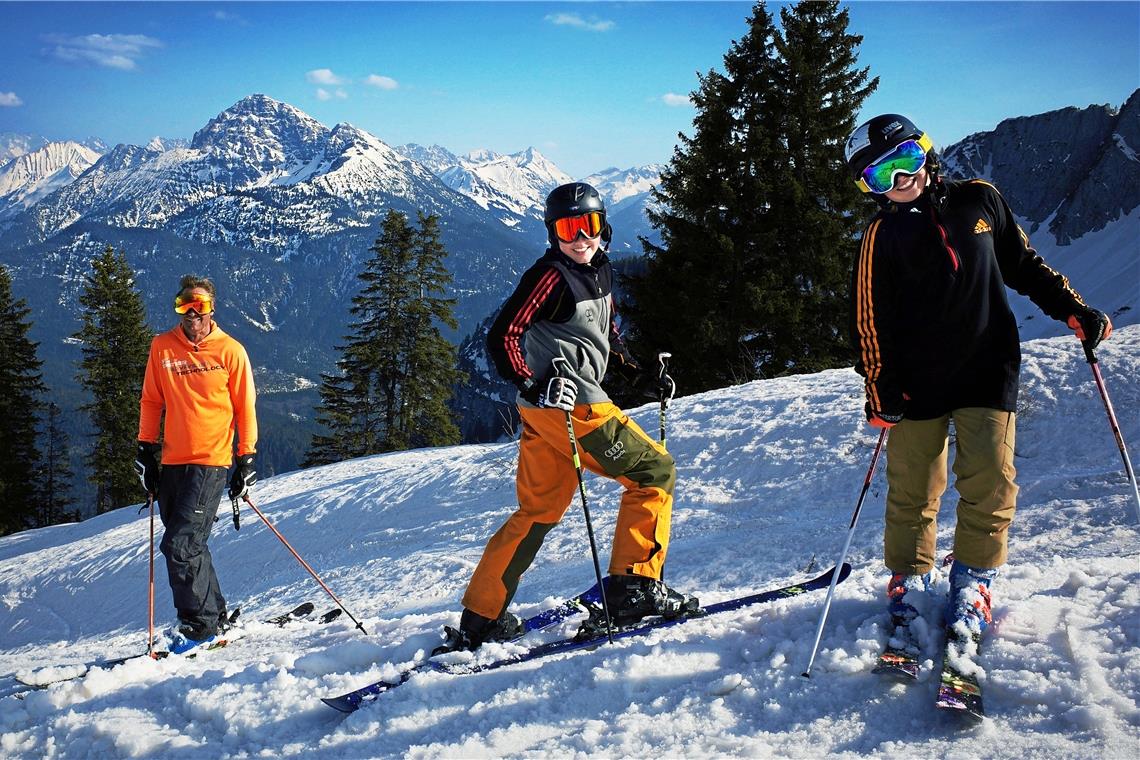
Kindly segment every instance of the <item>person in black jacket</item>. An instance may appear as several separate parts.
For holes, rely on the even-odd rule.
[[[1014,515],[1017,490],[1013,460],[1020,352],[1019,332],[1005,293],[1008,287],[1030,298],[1046,315],[1067,323],[1090,348],[1112,333],[1108,315],[1087,306],[1062,275],[1050,268],[1035,252],[997,188],[982,180],[948,181],[939,176],[939,163],[930,138],[904,116],[885,113],[857,127],[846,144],[845,159],[857,185],[881,206],[865,232],[853,275],[852,336],[859,358],[855,369],[865,378],[866,414],[871,426],[888,429],[885,562],[892,575],[888,588],[892,618],[901,626],[918,614],[906,593],[928,589],[935,560],[936,518],[947,480],[948,428],[952,419],[956,431],[955,484],[959,494],[946,625],[965,625],[957,632],[981,636],[990,621],[990,585],[1007,556],[1007,534]]]
[[[567,427],[568,415],[577,438],[582,467],[618,481],[625,487],[618,513],[608,575],[603,582],[612,623],[621,627],[653,614],[672,618],[698,610],[697,600],[667,587],[660,579],[669,541],[675,465],[669,454],[611,401],[601,383],[612,360],[626,382],[672,395],[672,379],[649,376],[633,360],[620,337],[611,289],[613,271],[604,250],[612,235],[600,195],[593,186],[578,182],[556,187],[546,199],[545,215],[550,247],[523,275],[513,294],[506,300],[488,333],[488,350],[500,375],[517,386],[521,431],[517,480],[518,507],[488,543],[464,595],[460,629],[446,628],[446,641],[432,653],[478,648],[484,641],[508,639],[521,633],[520,620],[507,610],[521,576],[534,559],[548,532],[558,523],[574,497],[578,483]],[[596,629],[599,622],[595,613],[585,625]]]

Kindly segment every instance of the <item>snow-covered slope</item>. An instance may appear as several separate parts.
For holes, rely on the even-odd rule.
[[[1008,563],[994,587],[996,624],[985,651],[988,722],[966,730],[930,708],[936,686],[928,674],[911,687],[886,683],[869,673],[888,626],[880,552],[884,485],[877,473],[849,554],[855,572],[837,591],[811,681],[801,677],[824,596],[820,593],[699,621],[598,649],[469,677],[425,673],[348,718],[323,706],[316,698],[394,675],[438,642],[441,626],[458,622],[458,599],[487,537],[514,507],[514,443],[401,452],[282,475],[256,485],[253,497],[266,514],[366,626],[366,637],[345,621],[325,627],[301,624],[282,630],[252,623],[241,641],[193,660],[140,660],[26,695],[0,698],[0,752],[10,758],[195,757],[812,757],[1135,758],[1140,736],[1140,525],[1099,396],[1074,338],[1026,343],[1017,455],[1021,492]],[[862,421],[860,380],[853,372],[839,370],[744,385],[678,399],[669,411],[669,440],[679,471],[667,580],[710,603],[769,586],[832,562],[842,544],[876,436]],[[80,523],[0,538],[0,676],[139,651],[145,644],[148,518],[130,507]],[[211,544],[226,595],[252,620],[278,613],[304,599],[329,604],[315,584],[247,507],[241,532],[234,532],[226,505]],[[514,608],[525,613],[591,584],[593,575],[579,504],[575,500],[521,584]],[[1140,446],[1140,326],[1123,328],[1098,353],[1127,440]],[[618,487],[590,477],[587,492],[603,552],[613,529]],[[160,559],[157,601],[159,621],[173,619]],[[939,536],[941,551],[950,550],[954,497],[949,495]],[[657,409],[649,405],[633,412],[646,430],[656,430]],[[16,687],[4,677],[0,695]]]
[[[50,142],[36,150],[22,154],[0,167],[0,219],[29,207],[56,190],[69,184],[90,167],[100,158],[100,154],[76,142]]]

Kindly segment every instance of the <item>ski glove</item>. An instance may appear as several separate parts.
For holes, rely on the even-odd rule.
[[[159,464],[158,457],[161,451],[161,444],[139,441],[137,445],[136,458],[134,465],[144,489],[151,496],[157,495],[159,480]]]
[[[548,382],[545,393],[539,396],[539,407],[557,408],[567,412],[573,411],[578,391],[576,384],[568,378],[555,376]]]
[[[903,413],[894,414],[873,410],[868,402],[865,407],[865,411],[868,422],[872,427],[883,429],[890,429],[899,423],[903,418]]]
[[[1094,348],[1102,341],[1110,337],[1113,328],[1108,315],[1098,310],[1083,306],[1067,319],[1068,326],[1074,330],[1079,340],[1090,350]]]
[[[229,496],[231,500],[237,500],[247,495],[250,487],[256,483],[256,473],[254,463],[255,459],[253,453],[237,456],[236,466],[231,476],[229,486]]]

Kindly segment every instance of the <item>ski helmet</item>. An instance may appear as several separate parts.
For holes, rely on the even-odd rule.
[[[552,223],[558,219],[594,212],[600,212],[605,220],[606,210],[600,193],[591,185],[581,182],[574,182],[557,186],[546,196],[544,211],[544,222],[548,231],[548,238],[552,248],[557,248],[558,241],[554,233]],[[612,236],[612,231],[608,223],[604,223],[601,233],[603,241],[608,245]]]
[[[853,179],[863,192],[871,192],[862,176],[865,169],[890,151],[907,141],[914,140],[925,151],[926,165],[932,174],[937,174],[938,164],[937,155],[933,148],[933,144],[929,136],[906,117],[898,114],[885,114],[874,117],[856,128],[848,139],[845,146],[845,161]]]

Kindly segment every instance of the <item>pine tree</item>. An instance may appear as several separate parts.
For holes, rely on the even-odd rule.
[[[836,366],[849,360],[845,339],[847,281],[852,253],[854,188],[842,166],[842,145],[860,104],[878,83],[867,79],[867,71],[852,71],[859,38],[846,34],[847,15],[833,2],[803,3],[782,12],[783,37],[762,2],[754,5],[747,34],[724,55],[724,75],[710,70],[692,97],[697,110],[692,139],[684,135],[652,198],[659,209],[648,216],[662,237],[661,247],[644,240],[646,273],[625,280],[632,302],[624,308],[632,323],[628,331],[636,356],[650,356],[663,349],[673,353],[672,368],[686,393],[759,378]]]
[[[781,234],[778,239],[782,260],[794,262],[794,271],[788,273],[796,296],[790,304],[792,326],[803,326],[780,358],[798,372],[808,372],[851,363],[847,323],[851,266],[858,252],[857,242],[865,201],[847,173],[842,150],[864,100],[877,88],[878,79],[868,79],[868,68],[856,69],[857,50],[862,38],[848,33],[848,10],[840,10],[837,0],[801,3],[781,10],[782,39],[777,40],[782,62],[778,85],[787,97],[784,132],[790,169],[785,193],[780,195]]]
[[[329,432],[315,435],[304,466],[320,464],[416,446],[439,445],[458,442],[458,431],[446,406],[458,375],[454,348],[440,335],[436,321],[454,328],[453,300],[440,297],[451,279],[443,264],[446,252],[438,239],[438,218],[419,215],[420,230],[410,227],[404,215],[392,209],[385,218],[381,232],[370,250],[373,254],[359,275],[363,288],[353,299],[351,331],[339,349],[338,373],[322,375],[321,402],[316,418]]]
[[[454,444],[460,440],[458,428],[453,419],[449,407],[453,387],[463,377],[457,368],[456,348],[441,335],[438,323],[456,330],[458,323],[454,316],[455,299],[442,297],[452,279],[444,263],[447,253],[439,238],[438,216],[419,213],[419,229],[416,233],[411,267],[412,297],[407,309],[409,336],[402,404],[404,413],[401,423],[404,438],[412,448]]]
[[[778,293],[770,254],[776,233],[767,217],[783,173],[780,150],[770,119],[779,117],[780,95],[775,89],[774,22],[762,4],[757,4],[749,21],[749,31],[725,56],[725,74],[712,70],[699,78],[699,88],[691,95],[697,111],[692,138],[679,134],[679,143],[652,196],[656,209],[648,217],[663,238],[661,247],[642,239],[646,262],[645,274],[625,279],[630,301],[623,309],[631,324],[626,328],[635,356],[647,357],[665,349],[673,354],[672,366],[686,393],[754,379],[763,366],[765,357],[755,355],[766,338]]]
[[[36,354],[37,344],[28,338],[31,322],[27,321],[30,311],[24,299],[14,299],[10,272],[0,265],[0,352],[0,424],[4,425],[0,438],[0,536],[34,526],[38,507],[37,478],[41,454],[37,444],[38,416],[43,406],[42,396],[45,390],[40,369],[42,365]]]
[[[75,508],[71,493],[73,474],[69,461],[71,455],[69,437],[62,423],[60,407],[50,402],[43,434],[43,460],[38,480],[41,492],[38,499],[39,508],[36,525],[43,527],[69,521],[78,521],[81,517]]]
[[[116,253],[109,245],[103,253],[92,261],[92,272],[86,276],[79,303],[83,306],[81,329],[74,336],[82,342],[82,358],[77,380],[93,399],[81,408],[91,415],[95,439],[93,448],[85,459],[91,470],[91,481],[97,488],[96,512],[101,513],[139,501],[144,495],[133,465],[142,384],[153,333],[146,324],[144,306],[123,252]]]

